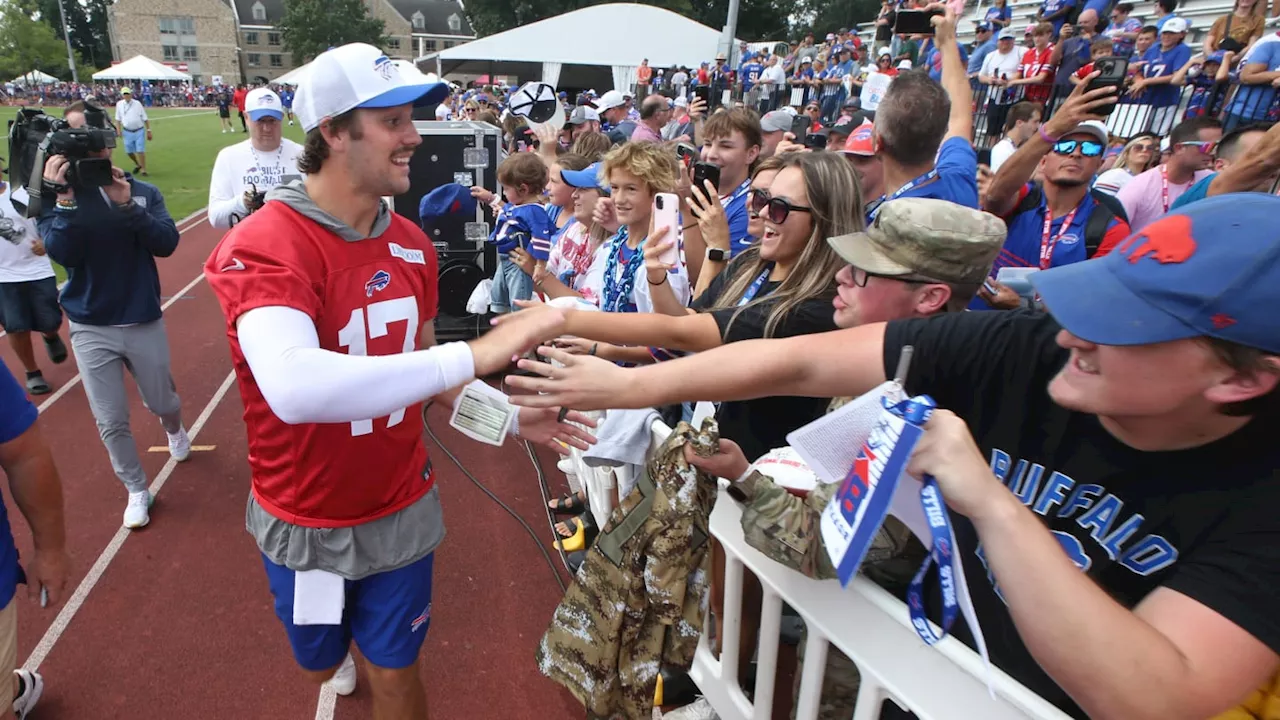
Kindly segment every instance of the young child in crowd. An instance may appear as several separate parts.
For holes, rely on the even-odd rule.
[[[1111,39],[1104,37],[1100,37],[1093,40],[1090,46],[1090,52],[1091,62],[1085,65],[1078,70],[1075,75],[1070,78],[1071,85],[1077,85],[1084,81],[1087,76],[1094,71],[1094,66],[1097,60],[1111,55],[1114,47]]]
[[[500,314],[511,312],[515,307],[515,301],[531,299],[533,292],[533,279],[509,256],[523,253],[533,258],[536,267],[545,264],[550,252],[550,237],[556,230],[540,200],[548,182],[548,169],[543,160],[533,153],[515,153],[502,162],[498,170],[498,180],[506,200],[498,215],[489,241],[495,245],[498,255],[498,265],[491,292],[490,311]]]

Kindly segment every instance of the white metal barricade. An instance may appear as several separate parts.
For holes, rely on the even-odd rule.
[[[722,720],[765,720],[770,717],[775,692],[790,692],[790,688],[775,689],[782,602],[790,604],[806,622],[808,633],[796,716],[797,720],[816,720],[829,642],[844,652],[858,668],[861,681],[853,720],[875,720],[885,699],[893,700],[925,720],[982,718],[986,720],[1033,718],[1040,720],[1065,720],[1068,716],[993,666],[991,673],[996,699],[988,693],[981,657],[951,636],[932,647],[925,645],[911,625],[906,605],[864,577],[857,577],[846,590],[836,580],[816,581],[769,559],[746,543],[740,526],[742,508],[722,490],[711,519],[711,532],[724,547],[726,558],[724,625],[721,659],[716,659],[704,631],[690,675]],[[754,705],[737,683],[744,567],[758,577],[764,590]]]

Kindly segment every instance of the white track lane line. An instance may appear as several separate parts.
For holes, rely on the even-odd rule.
[[[317,708],[315,715],[315,720],[330,720],[334,717],[337,694],[331,687],[326,684],[321,686]]]
[[[40,667],[102,576],[132,531],[122,526],[104,549],[72,595],[66,602],[22,667],[33,672]],[[189,436],[195,440],[215,410],[234,383],[235,377],[234,369],[225,379],[189,430]],[[178,463],[170,457],[149,488],[153,495],[157,495],[169,478]]]
[[[77,373],[38,406],[38,413],[42,413],[55,402],[81,382],[81,375]],[[202,272],[162,305],[162,313],[167,310],[179,299],[186,295],[196,285],[205,278]],[[203,220],[180,230],[180,234],[203,224]]]

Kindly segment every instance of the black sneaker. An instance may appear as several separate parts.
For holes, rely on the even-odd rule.
[[[68,352],[65,344],[59,336],[55,334],[52,338],[44,337],[44,341],[50,360],[55,364],[60,364],[66,361],[68,356]]]
[[[131,173],[131,174],[135,175],[139,174],[141,170],[141,166],[136,164]]]
[[[52,392],[52,388],[39,371],[32,373],[28,373],[26,381],[26,389],[32,395],[44,395]]]

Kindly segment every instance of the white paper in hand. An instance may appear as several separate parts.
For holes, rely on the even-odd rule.
[[[825,484],[842,482],[852,466],[860,448],[870,434],[883,408],[880,398],[887,397],[894,403],[905,399],[905,392],[897,382],[888,381],[840,408],[788,434],[786,439],[792,447]]]
[[[504,442],[518,408],[508,402],[506,395],[482,382],[473,382],[463,388],[455,404],[450,424],[461,433],[477,441],[500,447]]]

